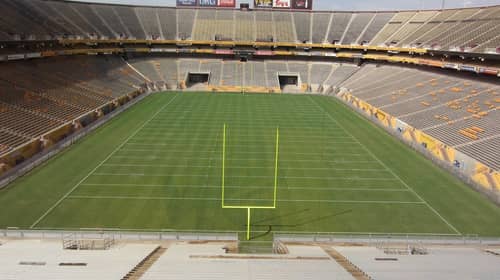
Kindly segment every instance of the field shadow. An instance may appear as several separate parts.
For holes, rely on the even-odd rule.
[[[267,222],[271,222],[279,218],[288,217],[300,214],[309,211],[309,209],[303,209],[301,210],[295,211],[275,217],[264,219],[251,224],[252,227],[257,228],[266,228],[266,231],[260,234],[254,236],[250,239],[256,239],[264,237],[271,234],[275,230],[280,230],[284,231],[325,220],[344,215],[354,211],[351,209],[345,210],[340,212],[327,215],[320,216],[312,218],[303,218],[295,223],[291,224],[279,224],[265,223]]]

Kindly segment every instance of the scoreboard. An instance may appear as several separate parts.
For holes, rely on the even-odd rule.
[[[308,10],[312,10],[313,4],[313,0],[254,0],[254,8],[273,9],[285,9]],[[236,0],[176,0],[177,6],[180,7],[219,7],[236,8]]]
[[[236,0],[177,0],[176,2],[178,7],[184,7],[188,6],[193,7],[220,7],[235,8],[236,4]]]
[[[254,0],[254,7],[257,8],[262,8],[281,9],[285,9],[312,10],[313,2],[313,0]]]

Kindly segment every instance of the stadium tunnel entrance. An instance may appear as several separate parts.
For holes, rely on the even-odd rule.
[[[198,86],[204,86],[208,84],[210,80],[210,72],[188,72],[186,79],[186,83],[185,83],[187,88],[195,88]]]
[[[278,73],[278,77],[280,88],[283,92],[300,92],[301,83],[299,74],[297,73]]]

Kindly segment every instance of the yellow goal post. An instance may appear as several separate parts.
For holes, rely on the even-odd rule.
[[[276,209],[277,205],[277,196],[278,174],[279,147],[279,127],[276,128],[276,134],[275,149],[274,172],[274,181],[273,198],[273,202],[271,206],[241,205],[236,206],[234,205],[225,205],[225,175],[226,145],[226,134],[227,126],[228,125],[224,124],[223,129],[223,136],[222,159],[222,179],[221,177],[222,195],[221,200],[223,209],[247,209],[247,224],[246,239],[250,241],[251,219],[251,209]]]

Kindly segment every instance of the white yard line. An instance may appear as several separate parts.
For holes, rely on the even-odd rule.
[[[100,167],[109,159],[133,137],[144,127],[162,111],[174,101],[178,95],[175,95],[169,102],[164,105],[157,111],[151,116],[151,118],[146,121],[136,130],[117,147],[102,161],[92,170],[57,201],[42,215],[30,226],[31,230],[33,228],[48,215],[59,205],[73,192],[88,178]]]
[[[308,143],[308,141],[289,141],[292,140],[301,139],[312,140],[319,139],[319,141],[330,140],[335,140],[342,139],[342,140],[349,139],[353,139],[350,137],[338,137],[318,136],[314,136],[306,137],[302,136],[298,137],[294,137],[286,136],[287,142]],[[136,136],[135,139],[142,140],[142,141],[147,140],[155,141],[159,140],[163,140],[167,142],[171,140],[184,141],[191,141],[194,139],[191,137],[184,137],[186,138],[178,137],[171,137],[173,138],[165,137],[158,137],[152,138],[140,137]],[[248,141],[242,140],[238,140],[238,142],[247,143],[260,143],[258,142],[267,143],[271,141],[262,141],[254,140]],[[205,143],[207,141],[203,140],[201,140]]]
[[[382,161],[371,152],[365,145],[360,142],[334,118],[322,107],[313,99],[309,98],[311,102],[315,104],[319,108],[328,115],[331,120],[355,140],[356,140],[363,149],[368,153],[380,164],[385,168],[399,181],[419,199],[434,213],[451,229],[456,233],[461,235],[463,234],[459,231],[447,220],[434,208],[426,201],[412,188],[405,182],[390,168]],[[356,114],[355,114],[357,117],[362,118]]]
[[[199,197],[163,197],[157,196],[153,197],[139,196],[97,196],[77,195],[67,197],[70,199],[105,199],[128,200],[180,200],[203,201],[221,201],[221,198]],[[320,200],[313,199],[309,200],[307,199],[278,199],[277,202],[288,202],[292,203],[297,202],[309,202],[316,203],[320,202],[329,203],[366,204],[426,204],[421,201],[378,201],[346,200]],[[225,200],[230,201],[259,201],[266,202],[273,201],[273,199],[235,199],[225,198]]]
[[[339,160],[329,161],[313,159],[288,160],[284,159],[280,159],[280,162],[308,162],[331,163],[368,163],[379,164],[375,161],[370,161],[348,160]],[[141,159],[146,160],[165,159],[165,157],[151,156],[136,156],[138,157],[130,156],[115,156],[112,158],[123,159]],[[265,162],[266,161],[274,161],[274,159],[268,159],[270,160],[259,158],[232,158],[227,161],[254,161],[256,160]],[[207,160],[211,158],[206,157],[176,157],[177,161],[186,160]],[[343,155],[338,155],[341,156]]]
[[[341,180],[350,180],[354,181],[358,180],[363,181],[363,180],[384,181],[398,181],[398,178],[372,178],[350,177],[343,177],[307,176],[278,176],[278,178],[285,179],[297,179],[320,180],[332,180],[336,179]],[[193,177],[207,177],[207,174],[155,174],[133,173],[93,173],[92,176],[125,176],[148,177],[184,177],[188,178]],[[247,176],[243,175],[241,176],[224,176],[227,178],[265,178],[276,178],[273,176]],[[220,178],[220,175],[215,175],[215,174],[208,177],[215,178]]]
[[[327,155],[342,157],[365,157],[369,155],[367,154],[349,153],[337,153],[334,151],[330,151]],[[124,156],[116,155],[112,158],[129,159],[152,159],[152,158],[151,156]],[[325,155],[325,153],[292,153],[290,154],[299,155],[305,155],[316,156]],[[193,157],[176,157],[176,160],[183,159],[193,159]],[[197,151],[196,153],[200,154],[205,153],[210,153],[210,151],[205,150],[203,151]],[[198,159],[209,159],[211,158],[197,157],[195,158]],[[165,159],[165,157],[154,157],[154,158],[159,159]],[[241,158],[231,158],[231,160],[238,159],[243,159]],[[323,161],[321,162],[325,162],[327,161]]]
[[[107,163],[102,166],[129,167],[147,167],[170,168],[205,168],[216,167],[212,165],[175,165],[153,164],[113,164]],[[324,168],[302,167],[292,168],[294,167],[284,167],[279,170],[318,170],[349,171],[367,171],[371,172],[388,171],[385,169],[360,169],[338,168],[330,168],[328,167]],[[255,167],[241,166],[231,166],[225,168],[228,169],[274,169],[274,167],[261,167],[253,166]]]
[[[145,153],[153,152],[157,154],[159,153],[174,154],[193,154],[212,153],[208,150],[196,151],[175,150],[159,149],[147,149],[127,148],[123,148],[119,151],[126,152],[147,152]],[[241,155],[252,154],[259,155],[257,154],[266,155],[273,155],[274,153],[270,151],[269,152],[247,151],[235,151],[230,154],[239,154]],[[284,152],[287,155],[312,155],[312,153],[291,152],[283,148],[279,150]],[[324,153],[319,153],[319,155],[328,155],[328,153],[338,151],[331,148],[326,148]],[[183,147],[188,148],[194,147],[187,145],[183,145]],[[343,151],[350,149],[350,147],[340,149]],[[231,160],[233,159],[230,155],[227,160]],[[355,151],[358,152],[360,151]]]
[[[236,123],[257,122],[262,121],[267,123],[270,122],[282,121],[283,119],[287,120],[291,119],[292,120],[298,119],[299,120],[321,120],[322,118],[322,114],[320,118],[319,114],[318,117],[315,118],[313,117],[284,118],[253,118],[250,120],[233,120],[232,123]],[[209,122],[213,123],[218,122],[222,122],[227,121],[227,118],[210,118]],[[206,118],[199,118],[194,117],[196,118],[189,118],[189,121],[192,121],[207,122]],[[163,118],[158,118],[154,121],[152,121],[152,123],[156,122],[165,121],[170,121],[175,118],[169,119],[171,118],[161,119]],[[174,111],[170,111],[168,112],[172,112]],[[209,112],[212,113],[212,111]],[[272,110],[274,109],[269,109]]]
[[[184,140],[175,139],[178,143],[174,143],[167,141],[162,142],[164,143],[131,142],[126,145],[150,146],[184,146],[205,147],[210,147],[214,145],[209,144],[205,144],[208,142],[191,142],[192,139],[188,139]],[[256,144],[260,145],[265,144],[271,145],[275,144],[270,141],[264,142],[266,141],[234,141],[240,143],[247,143],[246,145],[238,144],[228,144],[228,147],[249,147],[249,144]],[[317,141],[286,141],[285,139],[283,144],[288,144],[292,143],[313,145],[319,142],[324,144],[324,140]],[[350,145],[358,143],[354,142],[336,142],[332,141],[327,144],[348,144]],[[330,139],[325,139],[326,141]]]
[[[167,126],[149,126],[144,129],[144,133],[151,133],[150,130],[151,130],[160,134],[168,132],[186,132],[186,126],[182,125],[171,125]],[[320,131],[326,129],[329,131],[334,131],[339,127],[330,126],[332,127],[325,128],[307,127],[311,124],[305,124],[301,126],[289,126],[283,127],[288,130],[307,131]],[[244,136],[244,134],[238,134],[237,131],[240,130],[244,130],[246,131],[250,129],[259,130],[263,130],[270,131],[274,127],[268,126],[231,126],[233,135],[239,135]],[[196,127],[197,131],[204,132],[217,132],[219,127],[217,126],[209,126],[202,124],[197,126],[193,124],[184,124],[190,127]]]
[[[128,184],[106,183],[85,183],[80,186],[89,186],[112,187],[144,187],[167,188],[181,188],[179,189],[188,188],[198,189],[203,188],[214,189],[219,190],[221,187],[218,185],[215,186],[211,185],[173,185],[151,184]],[[373,192],[409,192],[409,190],[405,188],[387,188],[375,187],[371,188],[366,186],[358,188],[354,187],[344,188],[318,187],[293,187],[281,188],[281,190],[305,190],[346,191],[357,191],[362,192],[366,191]],[[225,188],[230,189],[270,189],[270,186],[225,186]]]

